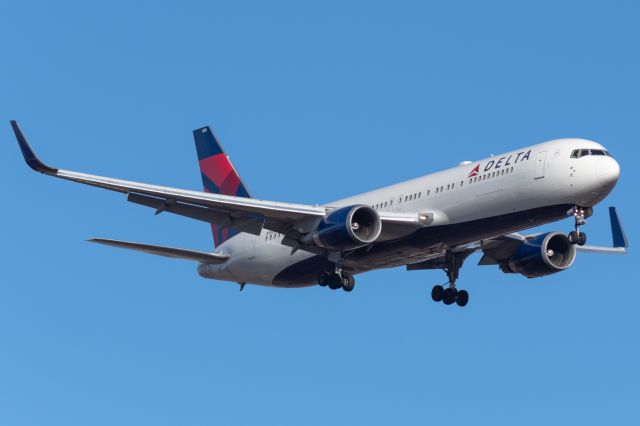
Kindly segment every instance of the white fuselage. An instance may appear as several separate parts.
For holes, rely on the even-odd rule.
[[[589,155],[578,158],[571,158],[573,151],[582,149],[605,150],[600,144],[582,139],[560,139],[509,152],[474,162],[466,162],[452,168],[327,204],[328,208],[362,204],[370,206],[379,211],[428,213],[432,219],[427,228],[469,223],[483,219],[503,217],[519,213],[517,227],[509,231],[523,230],[541,224],[527,217],[527,212],[551,206],[577,205],[587,207],[597,204],[612,190],[619,176],[619,166],[613,158],[607,155]],[[274,284],[275,277],[284,270],[317,255],[301,250],[295,251],[281,243],[284,236],[264,229],[259,236],[241,233],[222,244],[216,251],[230,255],[229,261],[219,265],[201,264],[197,270],[203,277],[237,282],[296,287],[314,284],[309,282],[291,282]],[[384,256],[390,261],[373,260],[360,267],[360,271],[400,265],[419,260],[421,256],[433,251],[433,243],[420,247],[414,243],[412,252],[403,251],[401,256]],[[495,236],[479,228],[468,234],[468,243]],[[444,242],[437,249],[442,250]]]

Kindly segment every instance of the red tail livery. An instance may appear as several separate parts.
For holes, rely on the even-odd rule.
[[[207,126],[193,131],[201,174],[205,193],[206,192],[240,197],[251,198],[229,158],[224,151],[209,126]],[[215,246],[218,246],[238,232],[231,229],[212,224],[212,232]]]

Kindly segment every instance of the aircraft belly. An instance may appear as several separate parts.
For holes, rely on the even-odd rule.
[[[393,241],[384,242],[355,251],[346,259],[345,268],[354,274],[374,269],[400,266],[440,252],[448,247],[461,245],[538,226],[565,218],[572,204],[560,204],[510,213],[454,224],[424,228],[408,237]],[[274,285],[290,285],[294,283],[304,285],[315,284],[319,273],[333,266],[324,256],[313,255],[284,268],[273,278]]]
[[[266,243],[259,241],[255,246],[254,256],[250,259],[245,256],[240,256],[231,259],[228,266],[229,270],[238,281],[259,284],[290,287],[292,283],[274,283],[273,279],[279,272],[291,265],[302,261],[306,258],[313,256],[313,254],[300,250],[293,253],[290,247],[282,245],[275,241],[271,243]]]

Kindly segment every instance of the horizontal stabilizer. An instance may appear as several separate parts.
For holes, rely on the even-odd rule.
[[[91,242],[138,251],[151,254],[174,258],[190,260],[205,263],[210,263],[217,264],[224,263],[229,257],[228,255],[189,250],[185,249],[131,242],[98,238],[94,238],[87,241]]]

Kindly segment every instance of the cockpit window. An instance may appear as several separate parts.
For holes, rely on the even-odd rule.
[[[580,158],[586,156],[592,155],[593,156],[611,156],[608,152],[608,151],[601,149],[576,149],[578,150],[573,150],[570,157],[573,158]]]

